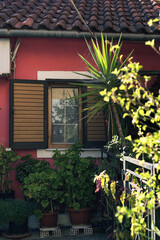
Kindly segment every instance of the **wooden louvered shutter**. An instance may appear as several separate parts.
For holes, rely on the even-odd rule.
[[[47,108],[48,110],[47,101],[47,84],[45,81],[25,80],[11,80],[10,83],[10,147],[14,149],[38,149],[47,147],[47,139],[48,139],[47,135],[48,131],[47,126]]]
[[[87,148],[98,148],[103,147],[106,143],[106,133],[104,117],[103,112],[99,113],[92,118],[88,121],[87,117],[86,119],[87,113],[88,112],[84,112],[84,121],[83,125],[84,133],[83,132],[84,140],[83,138],[84,146]],[[86,108],[86,104],[87,104],[86,102],[84,108]],[[86,88],[82,90],[85,91],[86,91]]]

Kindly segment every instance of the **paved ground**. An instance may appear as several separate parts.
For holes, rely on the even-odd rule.
[[[29,237],[21,239],[28,240],[38,240],[42,239],[49,240],[53,239],[60,240],[107,240],[106,234],[104,233],[100,230],[96,231],[94,229],[93,235],[85,235],[84,236],[83,231],[80,231],[78,235],[72,236],[70,234],[69,229],[62,229],[62,234],[61,236],[53,237],[50,233],[50,237],[44,238],[40,238],[40,236],[39,231],[32,231],[32,233]],[[5,240],[7,239],[3,237],[1,233],[0,238],[0,240]],[[13,238],[10,238],[10,240],[13,240]]]
[[[30,236],[25,238],[21,238],[21,240],[49,240],[53,239],[58,240],[107,240],[107,238],[106,234],[102,228],[102,227],[99,220],[99,224],[92,224],[93,228],[93,234],[91,235],[84,235],[83,229],[81,229],[79,230],[79,234],[75,235],[74,236],[70,235],[70,225],[68,221],[69,217],[65,214],[64,216],[63,214],[61,215],[63,216],[59,215],[59,222],[60,221],[64,223],[61,225],[61,236],[59,236],[53,237],[50,231],[50,236],[46,238],[40,238],[40,234],[38,230],[39,225],[39,221],[33,216],[29,218],[29,228],[32,229],[37,229],[32,231]],[[7,240],[7,238],[4,237],[0,231],[0,240]],[[8,239],[9,240],[19,239],[17,238],[13,238],[13,235],[12,238],[8,238]],[[95,217],[95,221],[96,223],[96,219]],[[62,217],[60,219],[60,216]],[[69,227],[64,227],[67,226]],[[7,226],[6,229],[8,228]]]

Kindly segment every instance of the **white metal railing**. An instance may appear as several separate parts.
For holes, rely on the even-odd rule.
[[[128,156],[124,156],[121,160],[123,163],[123,183],[125,191],[125,195],[127,190],[127,189],[131,190],[135,189],[142,192],[143,184],[146,184],[146,180],[142,178],[142,176],[129,169],[127,165],[129,165],[130,164],[136,166],[134,167],[139,167],[145,170],[145,169],[150,171],[150,175],[153,176],[158,165],[159,164],[153,164],[145,162],[142,165],[142,161],[132,158]],[[150,215],[148,215],[147,224],[148,240],[151,239],[156,240],[156,235],[151,226],[153,220],[156,225],[155,208],[154,206]],[[128,173],[140,180],[141,186],[140,186],[132,182],[128,181],[126,181],[126,174],[128,174]],[[136,239],[140,239],[140,235],[139,237],[138,235]]]

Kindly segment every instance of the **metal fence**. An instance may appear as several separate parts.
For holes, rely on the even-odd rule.
[[[149,171],[151,176],[153,176],[158,165],[159,164],[153,164],[145,162],[144,162],[142,166],[142,161],[132,158],[128,156],[124,156],[121,160],[123,163],[123,183],[125,191],[125,194],[127,194],[127,190],[130,193],[135,189],[139,191],[143,191],[144,184],[145,186],[146,184],[146,180],[140,175],[134,172],[134,168],[140,168],[144,171]],[[155,206],[152,210],[151,214],[148,214],[147,221],[147,234],[148,240],[151,239],[156,240],[160,238],[157,238],[155,233],[151,227],[151,224],[153,220],[156,225],[156,210]],[[139,184],[134,183],[131,181],[126,181],[126,175],[129,174],[135,178],[139,181]],[[139,240],[141,239],[140,236],[138,236],[135,238]]]

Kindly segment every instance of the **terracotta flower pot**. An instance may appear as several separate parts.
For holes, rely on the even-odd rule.
[[[57,220],[58,212],[54,211],[56,212],[50,213],[43,213],[43,216],[40,220],[40,226],[43,227],[57,227]]]
[[[70,220],[72,225],[88,225],[90,224],[91,212],[91,208],[84,208],[77,210],[72,209],[74,208],[70,208],[68,209]]]
[[[13,222],[9,222],[9,234],[12,235],[10,234],[15,235],[24,234],[28,232],[28,218],[26,218],[25,222],[21,224],[19,223],[20,224]]]
[[[23,223],[9,222],[9,227],[8,231],[2,233],[2,234],[5,238],[12,239],[19,239],[28,237],[31,233],[32,232],[28,230],[28,218],[26,218],[26,219]]]
[[[3,200],[12,198],[13,199],[14,199],[15,191],[11,190],[12,191],[0,192],[0,199],[4,199]]]

